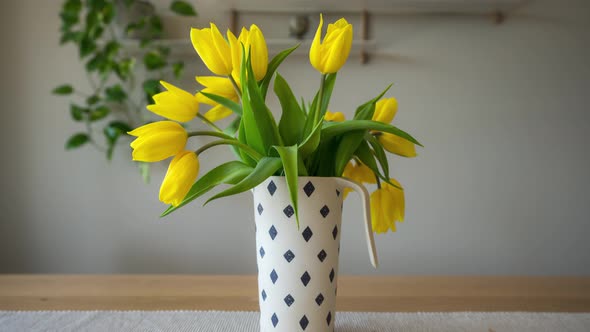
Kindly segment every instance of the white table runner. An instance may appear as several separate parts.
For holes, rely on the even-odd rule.
[[[170,331],[213,332],[229,331],[258,332],[258,312],[186,311],[14,311],[0,311],[0,331],[15,332],[58,331],[62,332],[71,331],[151,331],[166,332]],[[590,332],[590,313],[524,313],[518,312],[494,313],[482,312],[428,313],[380,313],[338,312],[336,320],[336,332],[378,332],[382,331],[425,332],[460,332],[510,332],[542,332],[546,331],[559,332]]]

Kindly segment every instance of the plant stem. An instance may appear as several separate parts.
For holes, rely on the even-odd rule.
[[[235,139],[223,139],[214,141],[203,146],[194,152],[198,155],[212,147],[220,145],[233,145],[245,151],[249,155],[257,161],[259,161],[263,156],[259,153],[250,147],[242,143]]]
[[[197,117],[199,118],[205,123],[219,132],[223,132],[223,130],[217,126],[212,122],[204,117],[204,116],[199,113],[197,113]]]
[[[236,92],[240,99],[241,99],[242,94],[240,89],[237,83],[231,74],[227,76],[228,77],[232,84]]]
[[[224,139],[234,139],[234,138],[221,132],[213,131],[193,131],[195,132],[190,132],[188,133],[188,137],[202,136],[211,136],[218,137]]]
[[[322,119],[321,115],[322,103],[322,98],[323,100],[325,82],[326,74],[322,74],[321,76],[320,89],[319,87],[318,101],[315,114],[314,123],[315,124],[319,123]]]

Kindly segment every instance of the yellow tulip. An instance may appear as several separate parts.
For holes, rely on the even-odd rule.
[[[233,101],[238,102],[238,96],[231,81],[227,78],[212,76],[197,76],[196,78],[197,82],[205,87],[205,88],[200,91],[207,93],[218,95],[224,97]],[[196,94],[197,102],[215,106],[204,114],[204,117],[213,122],[220,120],[229,116],[233,113],[231,110],[219,104],[200,93]]]
[[[379,141],[386,150],[397,155],[410,158],[417,156],[415,145],[409,141],[396,135],[388,133],[381,133],[378,137]]]
[[[196,98],[192,94],[164,81],[159,81],[167,90],[153,96],[155,104],[148,105],[147,109],[156,114],[169,119],[181,122],[187,122],[193,119],[197,114],[199,110],[199,104]]]
[[[415,146],[414,144],[405,139],[393,134],[381,132],[374,133],[383,147],[390,152],[405,157],[413,157],[417,156]],[[388,124],[392,122],[398,110],[398,104],[396,98],[385,98],[380,100],[376,104],[375,111],[372,120]]]
[[[139,127],[128,133],[129,135],[138,137],[129,145],[133,148],[132,156],[134,161],[155,162],[160,161],[175,155],[184,149],[188,136],[186,130],[178,123],[171,121],[159,121]]]
[[[390,230],[395,231],[396,229],[395,222],[403,222],[405,211],[404,191],[385,183],[383,183],[381,188],[371,194],[371,214],[373,231],[379,233],[384,233]],[[394,179],[390,179],[391,182],[401,188],[401,185]]]
[[[225,76],[230,75],[232,71],[232,63],[230,47],[228,43],[220,32],[215,24],[211,23],[209,28],[198,29],[196,28],[192,28],[190,34],[191,41],[194,48],[204,63],[210,71],[218,75]]]
[[[335,112],[333,113],[329,111],[327,111],[324,117],[324,120],[329,121],[337,122],[341,122],[345,120],[345,117],[343,113],[341,112]]]
[[[171,204],[176,207],[181,203],[195,181],[199,171],[199,162],[195,153],[191,151],[183,151],[175,156],[171,162],[160,189],[159,200],[167,204]]]
[[[350,161],[346,166],[343,172],[342,177],[348,178],[356,182],[363,183],[375,184],[376,180],[375,175],[371,169],[365,165],[359,162]],[[346,188],[344,191],[344,199],[346,199],[348,194],[353,190]]]
[[[321,37],[323,22],[323,18],[320,14],[320,23],[313,40],[310,50],[310,62],[314,68],[323,74],[331,73],[335,73],[343,66],[347,59],[352,45],[353,33],[352,25],[347,22],[343,17],[334,23],[328,25],[327,32],[322,42]]]
[[[268,51],[266,42],[263,34],[259,27],[254,24],[250,26],[250,31],[243,27],[238,38],[230,31],[228,30],[227,35],[229,43],[230,43],[232,64],[234,71],[233,76],[239,79],[242,57],[242,44],[246,53],[250,50],[251,63],[255,78],[258,81],[262,79],[266,74],[268,66]]]
[[[392,122],[397,112],[398,106],[398,101],[394,98],[385,98],[380,100],[376,103],[375,110],[374,114],[372,118],[373,121],[377,121],[388,124]]]

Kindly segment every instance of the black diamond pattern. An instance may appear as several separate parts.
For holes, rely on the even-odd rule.
[[[315,188],[311,182],[308,182],[304,187],[303,189],[305,193],[309,198],[315,190]]]
[[[275,227],[274,228],[274,224],[269,230],[269,234],[272,240],[274,240],[277,235],[277,231]]]
[[[330,326],[332,317],[331,314],[331,312],[329,312],[326,319],[328,326]]]
[[[259,202],[257,209],[259,213],[259,215],[261,215],[264,209],[263,208],[261,204]]]
[[[327,255],[325,251],[322,249],[318,254],[317,256],[320,261],[323,262],[325,259]]]
[[[306,316],[305,315],[301,318],[300,322],[299,322],[302,329],[305,330],[309,323],[309,322]]]
[[[285,301],[286,305],[290,307],[294,302],[295,301],[293,297],[290,294],[288,295],[284,298],[284,303]]]
[[[290,250],[288,250],[288,251],[283,254],[285,255],[283,255],[286,260],[286,261],[290,263],[295,257],[294,253]]]
[[[265,255],[265,249],[264,251],[263,247],[260,247],[260,248],[259,252],[261,257],[262,259]]]
[[[312,237],[313,233],[309,227],[305,227],[307,228],[302,232],[302,235],[306,242],[309,242],[310,238]]]
[[[336,190],[337,197],[338,195],[339,197],[341,192],[338,190]]]
[[[323,304],[324,299],[323,295],[320,293],[316,298],[315,300],[319,307],[320,305],[321,307],[322,302]]]
[[[275,284],[277,279],[278,279],[278,275],[274,269],[273,269],[270,275],[271,281],[272,281],[274,285]]]
[[[321,209],[320,212],[323,217],[326,218],[330,211],[328,207],[326,206],[328,205],[324,205]]]
[[[307,286],[311,279],[311,278],[308,272],[307,271],[301,276],[301,280],[304,286]]]
[[[329,276],[331,282],[333,282],[333,281],[335,274],[334,269],[332,269]],[[274,270],[273,271],[274,273]]]
[[[276,191],[277,187],[274,182],[274,181],[271,180],[267,187],[268,190],[271,196],[274,195],[275,191]]]
[[[272,317],[271,318],[272,324],[273,322],[273,327],[276,327],[278,323],[278,321],[279,321],[277,316],[276,313],[273,313]]]
[[[338,230],[337,226],[335,226],[332,232],[334,240],[335,238],[336,240],[336,238],[338,234]]]
[[[267,298],[267,295],[264,289],[261,293],[263,301]]]
[[[285,215],[289,218],[294,214],[294,210],[292,206],[290,205],[288,205],[283,211]]]

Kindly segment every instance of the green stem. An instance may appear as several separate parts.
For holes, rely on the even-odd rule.
[[[250,147],[234,139],[223,139],[214,141],[203,146],[194,152],[198,155],[212,147],[220,145],[233,145],[245,151],[249,155],[257,161],[259,161],[263,156],[259,153]]]
[[[202,114],[198,113],[197,112],[197,117],[199,118],[205,123],[214,129],[219,132],[223,132],[223,130],[217,126],[212,122],[204,117]]]
[[[322,101],[324,93],[324,89],[325,83],[326,74],[322,74],[321,79],[318,97],[318,101],[315,114],[314,123],[315,124],[320,123],[318,122],[322,121],[321,115]]]
[[[228,135],[221,132],[213,131],[193,131],[195,132],[190,132],[188,133],[188,137],[202,136],[211,136],[218,137],[224,139],[234,139],[234,138]]]
[[[231,74],[227,76],[228,77],[232,84],[234,88],[240,99],[241,99],[242,94],[240,89],[237,83]]]

